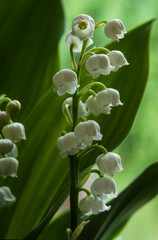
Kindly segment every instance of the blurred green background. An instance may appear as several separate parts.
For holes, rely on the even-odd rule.
[[[120,191],[124,188],[149,165],[158,160],[158,105],[157,107],[158,99],[158,93],[157,95],[158,83],[157,79],[158,73],[158,66],[157,68],[158,60],[158,24],[157,20],[158,12],[158,5],[156,0],[134,0],[130,1],[120,0],[79,0],[81,1],[73,0],[62,0],[65,16],[65,32],[60,42],[61,67],[64,68],[70,67],[68,59],[69,59],[69,52],[66,46],[65,40],[65,36],[71,29],[71,23],[73,18],[77,15],[83,13],[92,16],[96,22],[104,19],[109,20],[114,18],[118,18],[122,20],[126,27],[127,31],[151,19],[155,18],[156,20],[153,25],[150,44],[150,66],[149,79],[142,102],[133,126],[131,132],[121,145],[115,150],[122,158],[122,163],[125,171],[120,174],[116,174],[115,179],[117,183],[118,189]],[[158,239],[158,216],[157,218],[158,201],[157,197],[137,212],[130,220],[121,234],[122,240],[154,240]],[[104,37],[103,27],[96,30],[93,40],[96,46],[103,46],[111,41]],[[134,90],[137,91],[137,85]]]

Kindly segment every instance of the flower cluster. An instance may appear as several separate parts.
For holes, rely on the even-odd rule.
[[[92,39],[95,29],[105,24],[104,32],[107,37],[117,41],[123,38],[126,31],[125,27],[120,19],[115,19],[108,21],[103,20],[95,24],[95,21],[89,15],[82,14],[75,17],[72,23],[72,30],[67,35],[65,40],[67,45],[70,50],[71,57],[72,69],[62,69],[53,76],[53,82],[55,86],[54,90],[60,96],[67,94],[73,95],[73,97],[69,97],[63,102],[62,111],[66,118],[71,128],[70,132],[62,134],[57,141],[57,146],[60,151],[60,155],[64,158],[69,157],[71,161],[73,155],[78,162],[80,155],[85,155],[92,149],[99,149],[103,152],[96,158],[96,163],[99,169],[90,170],[99,174],[99,177],[91,185],[91,191],[80,188],[79,191],[85,191],[88,195],[80,201],[79,206],[82,215],[97,214],[111,208],[105,205],[105,200],[108,198],[112,198],[117,197],[116,183],[112,177],[117,171],[119,172],[123,170],[121,163],[121,159],[119,155],[115,153],[109,152],[102,146],[97,144],[93,144],[93,141],[98,141],[102,140],[103,136],[101,133],[99,124],[95,120],[88,119],[91,114],[98,116],[102,114],[110,115],[112,107],[123,105],[120,99],[120,93],[115,89],[106,87],[102,82],[93,81],[101,75],[108,75],[112,72],[117,72],[121,67],[129,64],[122,52],[115,50],[110,51],[103,47],[93,47],[87,51],[88,47],[94,43]],[[82,87],[81,71],[83,66],[84,66],[93,80]],[[73,53],[81,53],[77,64]],[[104,177],[104,173],[110,176],[111,177]]]
[[[16,143],[20,141],[22,139],[26,139],[24,126],[20,123],[16,122],[12,122],[11,118],[11,114],[16,113],[20,110],[21,106],[20,102],[16,100],[12,100],[8,98],[4,95],[0,95],[0,105],[5,102],[7,102],[7,104],[5,108],[5,111],[0,110],[0,126],[1,130],[0,139],[0,173],[1,177],[5,178],[9,176],[13,177],[17,177],[17,171],[19,163],[17,159],[18,155],[18,151]],[[16,199],[12,194],[9,188],[5,186],[1,187],[0,188],[0,208],[11,205]]]

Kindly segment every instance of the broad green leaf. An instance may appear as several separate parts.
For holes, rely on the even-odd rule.
[[[111,150],[120,144],[128,133],[131,127],[143,94],[147,79],[148,73],[148,47],[151,22],[149,22],[128,33],[125,38],[118,43],[113,43],[108,47],[111,49],[117,49],[122,51],[130,63],[130,66],[124,67],[116,73],[113,73],[105,79],[101,77],[99,80],[105,81],[106,85],[117,89],[120,91],[121,99],[124,105],[114,109],[113,110],[110,116],[101,115],[97,120],[101,126],[101,130],[104,135],[102,143],[108,150]],[[50,130],[51,118],[46,127],[43,123],[42,129],[45,130],[42,137],[38,136],[38,141],[36,140],[36,133],[30,133],[30,139],[33,137],[37,145],[41,146],[42,145],[44,150],[49,149],[47,154],[43,150],[41,155],[36,149],[33,153],[34,157],[36,153],[36,162],[32,169],[29,183],[36,181],[37,190],[41,187],[41,180],[45,176],[41,169],[38,176],[35,177],[36,167],[38,162],[45,169],[44,173],[49,170],[49,176],[48,173],[46,182],[42,181],[42,185],[41,194],[40,194],[33,188],[33,192],[29,194],[29,199],[32,199],[35,195],[40,197],[36,203],[36,209],[32,208],[33,214],[37,213],[38,218],[43,211],[43,209],[48,208],[45,216],[40,223],[27,237],[30,238],[35,238],[42,232],[44,228],[49,222],[57,210],[68,194],[69,179],[68,175],[69,169],[68,160],[61,160],[56,149],[56,145],[57,133],[64,129],[64,125],[62,130],[62,124],[64,124],[64,120],[62,120],[57,116],[58,121],[52,120],[52,132],[54,128],[53,123],[55,126],[56,135],[51,135]],[[80,160],[80,168],[83,174],[83,170],[91,166],[95,161],[95,159],[99,152],[98,151],[94,151]],[[45,194],[42,198],[43,191],[46,193],[46,189],[52,198],[52,202],[49,209],[48,204],[49,200],[45,198]],[[54,103],[60,110],[61,98],[54,96],[53,99]],[[21,222],[22,216],[19,212],[21,208],[19,206],[19,211],[18,211],[15,219],[13,215],[12,225],[15,220]],[[53,118],[49,112],[49,110],[45,111],[47,105],[42,102],[42,112]],[[50,100],[45,99],[46,103],[51,103],[51,94],[44,96]],[[41,110],[39,105],[39,109],[36,109],[36,114],[39,118],[40,114],[37,112]],[[24,157],[27,152],[24,148],[22,157]],[[53,162],[52,169],[50,169],[50,164],[53,157]],[[38,206],[42,206],[44,208],[38,212]],[[27,188],[26,192],[29,192],[31,188],[30,189],[27,183]],[[25,198],[26,196],[24,191],[21,198]],[[24,215],[27,210],[28,212],[27,206],[22,214]],[[48,132],[50,137],[48,141],[46,141]],[[45,161],[43,164],[43,154],[45,154]],[[14,231],[11,224],[12,228],[9,232]],[[33,127],[30,123],[30,129]],[[41,129],[42,123],[40,127],[37,129]],[[49,192],[51,188],[53,192]],[[35,227],[32,224],[32,229]],[[32,115],[28,118],[31,119]],[[45,144],[48,145],[44,148]],[[41,120],[43,122],[43,116]],[[45,143],[42,139],[45,139]],[[53,165],[55,165],[55,170],[53,166]],[[53,190],[52,187],[52,182],[53,184]]]
[[[57,139],[59,135],[60,124],[58,120],[58,130],[56,131],[55,125],[56,119],[61,119],[58,115],[62,99],[59,100],[60,106],[53,98],[52,84],[51,79],[54,73],[59,69],[58,50],[58,43],[62,33],[64,25],[63,18],[63,11],[61,5],[60,0],[55,1],[43,0],[18,0],[14,1],[10,0],[0,1],[0,24],[1,28],[0,41],[0,94],[4,93],[11,98],[19,100],[22,105],[22,109],[19,115],[15,117],[16,121],[22,120],[26,128],[27,141],[20,144],[19,159],[20,164],[18,174],[18,179],[8,178],[4,180],[0,179],[0,186],[5,185],[10,186],[13,193],[17,197],[17,202],[12,207],[0,212],[0,218],[4,220],[0,225],[0,238],[22,238],[29,231],[36,226],[44,212],[53,195],[49,196],[49,187],[42,192],[42,184],[44,181],[46,187],[49,180],[49,174],[54,174],[49,172],[51,165],[55,171],[56,167],[53,161],[53,155],[50,156],[47,150],[51,151],[51,155],[55,151],[54,156],[58,154],[53,141],[53,138]],[[48,89],[50,89],[44,101],[38,101]],[[43,207],[43,199],[46,199],[47,205]],[[52,152],[50,148],[51,144],[55,148]],[[47,171],[45,171],[43,165],[47,165]],[[59,174],[58,182],[60,183],[61,179]],[[44,198],[39,201],[41,195]],[[54,188],[51,193],[55,194]],[[35,215],[30,216],[31,212]],[[51,140],[49,137],[51,133]],[[54,187],[52,182],[52,189]]]
[[[135,212],[145,204],[147,203],[158,194],[158,187],[157,189],[158,181],[157,177],[158,173],[158,162],[149,167],[135,180],[121,193],[120,193],[118,197],[109,203],[111,206],[111,210],[97,215],[93,215],[89,217],[90,223],[86,226],[81,234],[77,239],[85,240],[89,239],[100,240],[108,240],[113,239],[114,235],[119,231],[122,230],[125,224]],[[69,227],[69,216],[68,212],[66,212],[53,221],[48,226],[43,232],[38,239],[41,240],[48,239],[46,240],[53,239],[63,239],[65,231],[65,229]],[[60,225],[60,229],[56,226],[59,224]]]
[[[62,11],[60,0],[55,1],[45,0],[17,0],[15,1],[9,0],[1,1],[0,2],[0,27],[1,31],[0,38],[0,94],[3,93],[7,94],[10,98],[19,100],[22,105],[22,110],[18,118],[24,119],[35,105],[38,100],[51,85],[51,79],[58,67],[58,57],[57,50],[60,37],[63,31],[63,9]]]

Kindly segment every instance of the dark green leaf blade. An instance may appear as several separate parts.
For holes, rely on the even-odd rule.
[[[51,78],[58,68],[59,61],[58,60],[58,43],[63,30],[63,11],[61,5],[60,0],[55,1],[43,0],[17,0],[15,1],[8,0],[0,2],[0,24],[1,28],[0,41],[0,89],[1,93],[6,93],[10,98],[19,100],[24,108],[20,115],[23,120],[27,116],[29,112],[39,99],[51,85]]]

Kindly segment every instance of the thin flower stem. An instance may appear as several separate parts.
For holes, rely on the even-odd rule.
[[[83,151],[77,155],[78,157],[79,158],[80,158],[86,155],[90,152],[97,149],[102,151],[103,154],[107,154],[109,152],[102,146],[97,144],[93,144],[95,145],[92,145],[88,147]]]
[[[83,95],[89,91],[92,87],[97,86],[101,88],[103,91],[104,89],[105,91],[106,87],[103,83],[99,82],[93,82],[87,85],[87,86],[80,90],[80,92],[78,94],[79,97]]]
[[[0,100],[0,105],[4,102],[8,102],[8,103],[12,101],[10,98],[6,97],[5,97],[1,99]]]
[[[79,192],[84,191],[87,195],[88,196],[92,195],[91,194],[91,193],[88,189],[84,188],[80,188],[79,191]]]
[[[103,20],[101,21],[97,23],[96,22],[95,29],[96,29],[102,26],[108,22],[107,20]]]
[[[76,73],[77,70],[77,66],[76,63],[73,52],[74,44],[73,42],[70,46],[70,50],[71,60],[72,67]]]
[[[69,110],[70,105],[68,104],[66,104],[65,107],[65,115],[68,122],[71,127],[73,124],[73,123]]]
[[[101,178],[105,176],[101,173],[101,171],[97,169],[93,169],[92,168],[91,173],[95,173],[99,175],[100,179]]]
[[[108,54],[110,52],[107,48],[101,47],[96,47],[98,48],[94,48],[91,50],[92,52],[97,51],[102,52],[106,54]]]

